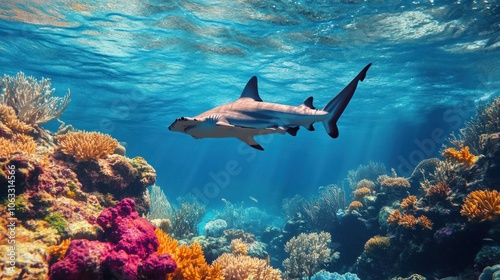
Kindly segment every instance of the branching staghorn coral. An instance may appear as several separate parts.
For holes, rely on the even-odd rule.
[[[29,136],[21,134],[16,134],[12,139],[0,138],[0,155],[9,155],[15,152],[19,152],[23,153],[27,155],[33,155],[36,151],[37,145],[33,138]]]
[[[496,190],[478,190],[470,193],[465,199],[460,212],[462,215],[467,217],[469,221],[477,220],[482,222],[487,220],[492,221],[497,220],[500,215],[500,193]]]
[[[57,136],[58,146],[63,153],[74,157],[77,162],[82,162],[104,158],[113,153],[119,144],[117,140],[108,135],[97,132],[73,132]]]
[[[464,128],[460,129],[458,137],[454,134],[447,140],[454,146],[459,149],[466,146],[470,148],[475,154],[480,154],[484,147],[485,141],[484,135],[500,132],[500,97],[496,97],[490,102],[482,106],[478,106],[476,116],[466,123]]]
[[[227,253],[224,253],[214,261],[214,265],[219,265],[222,269],[222,274],[225,280],[246,280],[250,279],[255,280],[282,280],[280,270],[272,268],[265,260],[243,255],[235,255]]]
[[[337,218],[337,213],[339,209],[345,209],[345,195],[343,189],[335,185],[330,185],[328,186],[319,188],[319,196],[315,199],[310,200],[304,203],[303,207],[304,209],[306,221],[310,224],[310,226],[316,229],[328,231],[331,230],[333,223]]]
[[[331,237],[328,232],[320,232],[319,234],[315,233],[307,234],[303,233],[289,240],[285,246],[285,251],[291,256],[283,261],[283,266],[285,270],[285,276],[289,278],[294,278],[311,277],[316,273],[321,270],[322,266],[332,260],[332,252],[330,248]]]
[[[13,108],[4,104],[0,104],[0,136],[10,136],[15,133],[26,134],[32,131],[33,127],[19,120]]]
[[[19,119],[24,122],[30,124],[38,124],[47,122],[60,116],[68,106],[70,101],[70,94],[69,89],[65,97],[53,97],[55,89],[51,89],[50,79],[43,78],[39,83],[33,76],[26,77],[21,71],[14,77],[6,75],[0,83],[0,91],[4,92],[0,98],[0,102],[12,107],[15,111]]]
[[[156,219],[172,219],[173,210],[171,205],[163,191],[160,186],[153,185],[151,186],[150,201],[150,205],[149,212],[146,217],[150,221]]]

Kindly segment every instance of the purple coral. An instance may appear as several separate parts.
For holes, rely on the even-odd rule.
[[[135,201],[129,198],[125,198],[116,207],[104,209],[96,221],[104,230],[104,240],[100,241],[78,240],[73,240],[64,259],[51,266],[50,279],[104,279],[111,275],[119,276],[123,279],[164,279],[166,274],[175,271],[176,263],[169,254],[160,255],[156,253],[158,246],[158,240],[154,232],[155,228],[145,219],[140,217],[135,210]]]

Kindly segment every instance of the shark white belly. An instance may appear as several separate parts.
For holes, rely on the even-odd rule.
[[[353,95],[359,81],[363,81],[371,64],[369,64],[336,96],[321,110],[315,109],[312,103],[313,98],[309,97],[299,107],[273,103],[263,102],[258,93],[256,76],[250,79],[238,100],[212,109],[192,118],[186,117],[178,118],[169,126],[169,130],[186,133],[196,138],[217,138],[234,137],[239,139],[256,149],[264,150],[254,139],[253,136],[275,133],[283,134],[288,133],[295,136],[300,126],[312,131],[314,122],[323,122],[328,134],[334,138],[338,137],[337,121]]]

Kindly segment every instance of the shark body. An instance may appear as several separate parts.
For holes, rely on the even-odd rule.
[[[315,130],[313,124],[322,121],[328,134],[333,138],[337,138],[339,133],[336,123],[351,99],[359,81],[363,81],[371,64],[370,63],[339,93],[320,111],[313,106],[313,97],[309,97],[299,106],[292,106],[267,102],[263,102],[258,93],[257,79],[255,76],[250,79],[244,89],[239,99],[233,102],[214,108],[194,117],[182,117],[177,119],[169,126],[169,130],[188,134],[197,139],[206,138],[221,138],[232,137],[237,138],[258,150],[263,150],[262,146],[255,141],[254,136],[275,133],[283,134],[288,133],[295,136],[301,126],[311,131]]]

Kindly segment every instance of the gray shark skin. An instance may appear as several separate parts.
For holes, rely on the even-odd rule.
[[[254,136],[275,133],[283,134],[288,133],[295,137],[300,125],[310,131],[314,130],[313,123],[322,122],[328,134],[333,138],[337,138],[339,134],[336,124],[352,97],[355,91],[359,81],[363,81],[371,64],[370,63],[339,93],[320,111],[313,106],[313,97],[308,97],[299,107],[273,103],[263,102],[258,93],[257,80],[255,76],[250,79],[244,89],[239,99],[231,103],[225,104],[207,111],[195,117],[182,117],[177,119],[169,126],[169,130],[188,134],[197,139],[206,138],[219,138],[234,137],[239,139],[254,148],[260,150],[265,150],[254,140]]]

